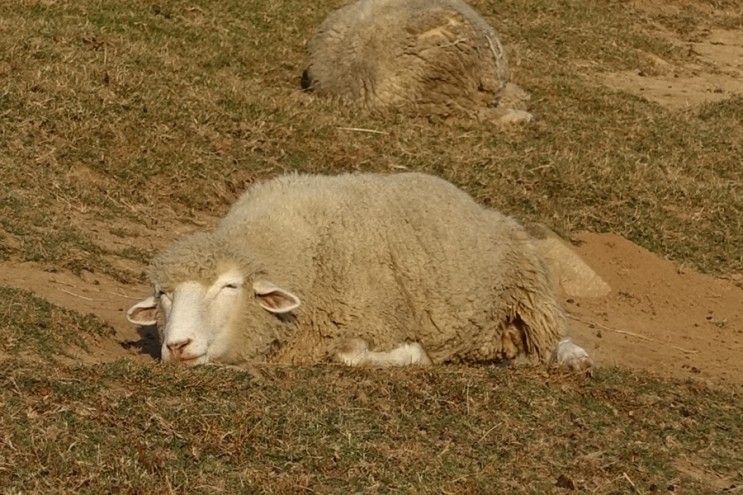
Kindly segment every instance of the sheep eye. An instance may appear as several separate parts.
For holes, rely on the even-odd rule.
[[[232,289],[238,289],[239,287],[240,286],[236,283],[231,283],[223,286],[223,288]]]

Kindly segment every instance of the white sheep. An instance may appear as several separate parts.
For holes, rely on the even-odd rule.
[[[351,365],[395,366],[415,364],[509,360],[523,354],[545,362],[552,358],[570,368],[589,369],[592,363],[584,350],[565,339],[566,319],[554,295],[547,271],[528,234],[514,220],[477,204],[469,195],[442,179],[419,173],[389,174],[348,174],[335,176],[287,175],[249,187],[212,232],[194,234],[177,242],[153,260],[148,271],[155,294],[134,305],[126,314],[130,322],[141,325],[159,324],[163,358],[189,364],[214,363],[234,364],[264,362],[311,363],[334,360]]]
[[[308,63],[302,77],[302,87],[321,95],[329,95],[350,103],[373,109],[393,108],[418,114],[443,116],[464,115],[506,122],[525,122],[531,119],[523,103],[529,96],[517,86],[509,83],[510,75],[506,53],[496,32],[477,12],[461,0],[358,0],[331,13],[308,44]]]

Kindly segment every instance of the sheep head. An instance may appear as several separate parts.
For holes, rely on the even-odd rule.
[[[236,362],[240,360],[246,339],[252,340],[252,345],[258,347],[270,347],[270,319],[287,315],[300,306],[300,301],[297,296],[271,282],[250,262],[230,249],[229,244],[209,234],[198,234],[178,242],[154,260],[149,269],[149,277],[153,287],[153,295],[133,305],[127,312],[127,320],[138,325],[157,325],[160,337],[162,361],[175,361],[190,366],[212,362]]]

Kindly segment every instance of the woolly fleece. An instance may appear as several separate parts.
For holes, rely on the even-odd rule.
[[[302,78],[302,87],[322,95],[333,96],[347,102],[374,109],[395,108],[420,114],[444,116],[478,113],[484,116],[488,114],[487,108],[496,106],[524,109],[520,102],[529,96],[516,86],[508,83],[510,75],[506,53],[496,32],[477,12],[461,0],[359,0],[330,13],[308,45],[308,62]],[[500,107],[494,116],[506,113],[507,109]]]
[[[291,318],[279,318],[259,308],[248,290],[240,308],[241,314],[234,324],[232,352],[223,362],[252,362],[313,363],[331,358],[337,344],[347,338],[364,338],[373,350],[388,351],[405,342],[420,342],[434,363],[494,360],[502,355],[504,335],[520,335],[517,347],[545,362],[565,332],[565,319],[552,290],[548,272],[524,229],[515,220],[477,204],[469,195],[442,179],[416,172],[393,175],[349,174],[335,176],[287,175],[251,186],[235,203],[213,232],[196,234],[175,243],[152,262],[148,275],[155,288],[167,290],[184,281],[195,280],[209,286],[224,269],[236,266],[246,277],[246,288],[256,279],[267,280],[301,297],[302,305]]]

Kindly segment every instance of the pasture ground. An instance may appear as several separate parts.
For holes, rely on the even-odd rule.
[[[743,488],[743,12],[738,1],[472,1],[509,45],[515,81],[530,92],[534,123],[521,127],[365,114],[298,92],[305,45],[315,27],[341,0],[309,2],[27,0],[0,4],[0,320],[0,492],[5,493],[236,493],[549,493],[738,493]],[[541,221],[575,242],[577,251],[614,289],[605,299],[565,300],[576,336],[600,365],[592,380],[526,367],[447,366],[422,370],[353,370],[337,367],[183,370],[154,364],[155,341],[125,324],[122,311],[147,292],[142,272],[150,256],[180,235],[212,225],[249,182],[292,170],[314,172],[423,170],[449,179],[483,202],[525,221]]]

